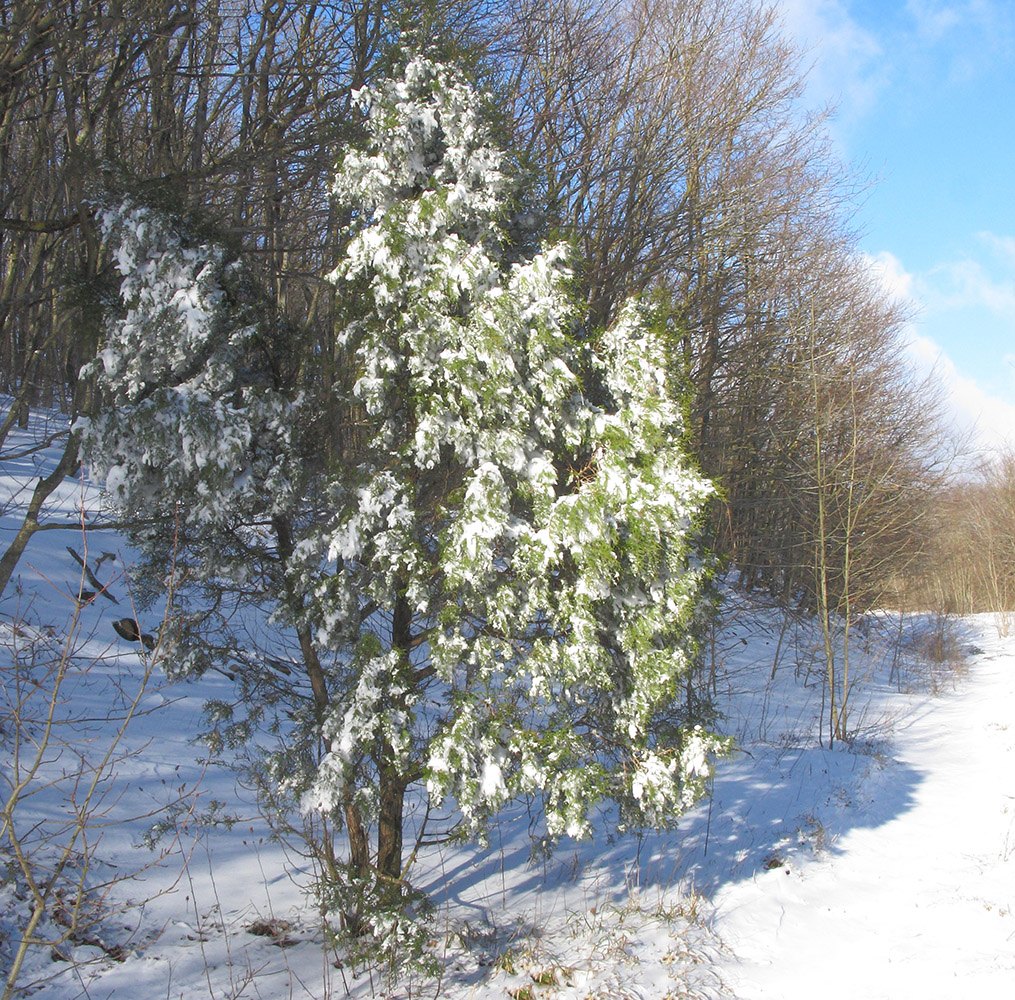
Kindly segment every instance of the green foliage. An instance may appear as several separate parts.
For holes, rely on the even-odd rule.
[[[570,296],[569,249],[560,245],[525,254],[512,239],[518,188],[507,156],[493,143],[483,102],[456,72],[417,57],[401,76],[360,92],[365,146],[343,150],[334,189],[346,222],[332,279],[339,296],[339,342],[356,370],[335,404],[361,431],[354,462],[309,476],[301,473],[293,431],[304,411],[255,361],[272,322],[236,300],[241,270],[221,246],[183,237],[159,214],[126,204],[105,217],[124,284],[94,375],[115,407],[83,428],[90,458],[123,510],[172,517],[195,588],[178,594],[179,622],[226,626],[216,643],[187,642],[183,625],[177,638],[181,669],[207,669],[229,655],[245,706],[211,705],[211,740],[221,749],[256,736],[257,713],[278,721],[275,749],[249,751],[250,773],[282,834],[301,836],[321,873],[313,891],[333,932],[365,960],[426,962],[421,901],[408,884],[400,846],[405,795],[455,807],[464,831],[479,838],[505,803],[523,796],[538,802],[547,838],[587,835],[596,805],[617,801],[625,825],[671,823],[704,792],[721,741],[674,710],[693,660],[709,566],[699,556],[697,522],[711,489],[683,454],[681,409],[671,399],[665,352],[644,311],[630,303],[610,328],[588,338]],[[164,530],[136,535],[154,563],[171,561]],[[277,636],[278,650],[258,656],[247,636]],[[349,862],[337,860],[332,831],[346,827]],[[271,621],[237,627],[252,609]],[[300,667],[302,688],[285,680]]]
[[[378,884],[375,880],[351,877],[346,869],[340,869],[314,882],[312,891],[324,914],[326,935],[329,945],[354,969],[380,969],[390,983],[413,973],[435,978],[440,970],[440,961],[431,946],[437,935],[434,908],[426,896],[405,883]]]

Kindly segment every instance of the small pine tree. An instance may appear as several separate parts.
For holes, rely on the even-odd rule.
[[[106,230],[119,240],[124,304],[111,321],[96,376],[118,408],[85,428],[88,453],[121,507],[143,512],[157,483],[206,536],[272,530],[280,573],[272,578],[275,619],[295,632],[315,697],[303,743],[282,745],[265,767],[278,795],[348,834],[348,862],[327,864],[320,897],[351,930],[397,939],[407,899],[402,817],[410,794],[453,806],[474,835],[512,798],[538,800],[549,838],[586,835],[597,803],[617,802],[624,824],[668,824],[703,794],[720,741],[700,728],[662,730],[654,724],[679,698],[679,682],[691,665],[706,570],[697,554],[695,524],[710,489],[681,451],[681,414],[667,392],[662,348],[634,303],[604,334],[583,338],[569,294],[566,247],[525,254],[507,237],[519,192],[506,157],[491,140],[480,98],[453,70],[415,57],[400,77],[358,94],[368,142],[344,153],[334,191],[348,218],[343,255],[330,277],[340,292],[342,341],[357,365],[355,387],[344,405],[367,424],[363,445],[352,464],[315,481],[312,502],[296,476],[288,427],[299,422],[297,403],[239,373],[239,355],[259,334],[228,294],[229,267],[212,246],[190,247],[131,209],[110,214]],[[204,578],[244,580],[240,561],[209,560]]]
[[[289,335],[275,325],[235,254],[164,211],[129,199],[96,208],[98,227],[108,245],[120,284],[106,311],[103,348],[80,374],[93,383],[101,401],[93,415],[76,421],[84,463],[104,486],[131,538],[146,558],[137,573],[142,601],[154,598],[171,573],[192,585],[178,594],[163,645],[173,644],[176,670],[198,674],[216,661],[216,651],[209,643],[213,617],[230,615],[236,598],[222,601],[227,590],[243,593],[247,601],[266,600],[281,586],[271,545],[265,541],[265,523],[292,508],[300,489],[296,451],[297,406],[279,383],[278,347]],[[204,599],[191,617],[183,611],[196,590]],[[223,650],[237,645],[226,639]]]
[[[587,834],[591,807],[607,798],[619,802],[626,821],[659,824],[680,813],[702,792],[716,742],[698,730],[662,746],[651,721],[672,699],[693,655],[692,634],[704,571],[696,557],[694,523],[709,490],[680,449],[680,413],[667,394],[661,348],[634,304],[596,341],[581,368],[597,404],[580,380],[565,248],[559,246],[514,263],[504,232],[515,189],[503,155],[490,141],[477,95],[450,70],[417,57],[402,78],[360,93],[370,144],[344,155],[334,193],[350,217],[346,252],[331,276],[346,306],[343,339],[359,363],[354,399],[369,415],[371,436],[358,465],[343,478],[334,521],[320,530],[302,589],[311,592],[317,642],[338,654],[339,692],[321,725],[329,749],[303,796],[304,807],[329,814],[350,805],[379,830],[376,854],[355,859],[355,868],[402,880],[402,812],[407,788],[422,783],[434,805],[451,799],[473,832],[512,797],[540,799],[549,837]]]

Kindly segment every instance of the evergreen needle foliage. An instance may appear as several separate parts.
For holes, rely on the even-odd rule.
[[[274,685],[271,697],[292,709],[287,737],[262,770],[278,808],[293,802],[324,830],[345,826],[349,855],[340,862],[326,837],[318,896],[337,927],[381,941],[401,941],[411,897],[402,840],[406,796],[425,795],[430,806],[453,805],[465,831],[478,836],[505,803],[523,796],[539,803],[547,837],[587,835],[591,810],[605,801],[619,802],[622,824],[669,824],[704,792],[720,741],[697,726],[672,725],[682,677],[691,666],[707,569],[697,550],[696,523],[711,489],[683,454],[681,412],[667,390],[664,352],[637,303],[625,306],[609,330],[589,336],[568,296],[568,249],[559,245],[526,254],[509,237],[522,193],[491,133],[482,100],[456,72],[424,58],[414,58],[399,77],[358,92],[366,141],[342,156],[333,190],[344,219],[343,253],[330,277],[338,290],[340,341],[357,370],[336,408],[365,428],[355,453],[295,487],[298,465],[287,426],[311,420],[310,402],[259,383],[243,365],[264,333],[258,321],[229,305],[230,268],[211,247],[190,248],[121,208],[106,231],[119,242],[124,302],[109,325],[98,378],[120,413],[92,421],[84,438],[92,463],[103,470],[118,504],[139,513],[150,500],[152,464],[179,511],[177,533],[224,538],[195,568],[195,578],[240,590],[254,576],[241,560],[212,556],[237,551],[237,537],[271,569],[248,584],[251,602],[274,607],[276,621],[296,634],[313,707]],[[164,362],[141,354],[164,349]]]

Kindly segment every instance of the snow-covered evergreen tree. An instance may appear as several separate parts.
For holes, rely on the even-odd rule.
[[[661,730],[655,723],[674,704],[691,658],[705,572],[695,550],[695,521],[711,489],[681,451],[681,415],[667,391],[663,352],[636,304],[600,335],[578,337],[579,319],[568,297],[568,251],[563,246],[525,255],[506,236],[519,192],[507,158],[493,143],[480,98],[453,70],[415,57],[400,78],[359,93],[368,142],[343,154],[333,189],[348,221],[343,255],[331,276],[339,292],[343,343],[359,368],[346,411],[364,427],[353,463],[297,488],[287,428],[300,419],[294,402],[241,370],[241,356],[262,329],[229,291],[230,265],[213,245],[190,245],[143,211],[128,207],[109,213],[104,228],[119,245],[122,303],[112,319],[95,375],[116,407],[84,428],[89,456],[122,507],[140,511],[159,488],[207,538],[269,531],[279,565],[274,620],[296,632],[314,709],[302,719],[322,750],[283,744],[266,768],[281,794],[347,831],[348,864],[327,864],[322,898],[358,925],[384,911],[350,902],[364,893],[392,892],[396,911],[404,900],[403,816],[407,794],[454,807],[474,835],[507,801],[524,795],[540,803],[548,837],[585,835],[597,803],[618,802],[624,824],[668,824],[703,793],[719,741],[699,728]],[[243,580],[243,561],[208,557],[205,578]]]
[[[451,71],[417,57],[402,77],[358,96],[368,116],[369,146],[345,153],[334,192],[351,219],[346,253],[331,276],[348,308],[343,336],[361,366],[353,394],[369,417],[371,436],[358,465],[343,481],[334,522],[305,545],[317,643],[340,653],[338,693],[321,722],[328,751],[302,796],[305,809],[354,812],[379,833],[377,855],[355,859],[390,879],[402,877],[401,829],[404,794],[413,783],[423,784],[434,805],[451,799],[473,831],[514,796],[539,799],[549,837],[587,834],[591,808],[605,800],[620,801],[625,820],[658,824],[674,818],[703,791],[715,742],[698,729],[664,745],[653,730],[653,717],[674,699],[689,663],[703,572],[694,552],[694,521],[710,489],[681,452],[680,412],[667,395],[662,351],[634,304],[594,344],[596,354],[583,375],[598,389],[593,406],[577,372],[566,250],[558,246],[512,264],[503,229],[514,189],[503,154],[491,143],[477,95]],[[331,571],[318,577],[322,557]]]
[[[162,211],[127,200],[96,211],[100,231],[113,248],[114,265],[121,278],[114,306],[107,310],[105,342],[96,359],[82,369],[82,377],[92,379],[102,399],[97,415],[77,421],[83,453],[92,475],[104,483],[112,501],[131,522],[137,541],[152,551],[164,539],[166,527],[180,539],[215,547],[215,560],[209,554],[198,564],[205,574],[235,574],[241,567],[232,564],[220,542],[228,528],[250,523],[287,506],[291,497],[292,406],[271,382],[269,342],[276,333],[262,311],[240,264],[218,242],[199,238]]]
[[[162,630],[162,659],[181,673],[200,673],[237,646],[232,635],[213,636],[214,626],[232,617],[237,603],[272,602],[271,591],[283,589],[265,526],[297,499],[297,470],[293,452],[296,402],[279,387],[278,345],[285,338],[238,259],[224,245],[163,210],[127,197],[96,205],[96,218],[120,280],[106,311],[104,346],[80,374],[93,382],[100,400],[92,416],[77,420],[82,457],[93,477],[103,482],[131,540],[146,556],[135,572],[136,594],[142,607],[173,579],[187,578],[189,587],[177,591]]]

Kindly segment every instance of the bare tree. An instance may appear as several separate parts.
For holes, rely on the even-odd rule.
[[[933,541],[909,599],[942,612],[963,614],[994,612],[1000,633],[1010,634],[1015,607],[1015,456],[1008,450],[987,459],[963,480],[935,497]]]
[[[842,378],[861,350],[855,328],[863,323],[862,350],[883,367],[894,354],[902,313],[885,305],[878,284],[858,260],[849,221],[859,182],[839,165],[828,148],[821,116],[806,116],[798,106],[803,80],[797,53],[781,38],[774,10],[751,1],[707,4],[694,0],[622,4],[600,0],[524,3],[515,38],[521,52],[509,81],[526,158],[543,178],[551,223],[573,237],[581,248],[580,286],[592,322],[609,314],[623,295],[636,291],[653,295],[669,333],[676,381],[690,386],[690,440],[705,471],[723,484],[728,505],[714,527],[718,547],[735,561],[747,586],[761,583],[788,598],[802,588],[813,607],[813,470],[805,460],[814,423],[807,340],[798,335],[807,303],[821,299],[822,357],[835,358],[826,384]],[[839,402],[855,401],[858,435],[867,436],[865,421],[902,423],[919,415],[908,398],[886,392],[876,401],[873,389],[851,398],[848,391]],[[900,366],[888,365],[896,385],[908,378]]]

